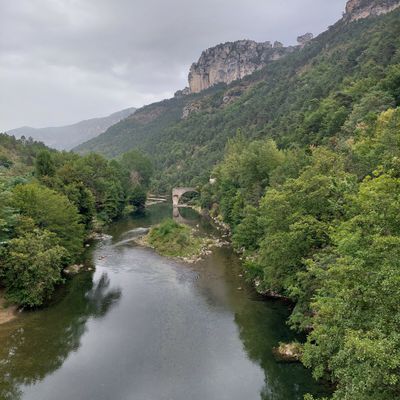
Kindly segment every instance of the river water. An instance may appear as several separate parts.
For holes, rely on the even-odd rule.
[[[296,400],[302,399],[304,393],[310,392],[318,395],[322,390],[312,379],[310,373],[299,364],[287,364],[275,362],[270,350],[281,341],[289,341],[294,337],[285,324],[289,312],[287,304],[263,299],[247,286],[241,276],[239,261],[229,248],[218,248],[205,260],[195,265],[185,265],[157,255],[152,250],[136,246],[130,239],[148,227],[173,214],[169,205],[154,205],[144,216],[126,218],[112,225],[109,231],[113,238],[96,244],[88,252],[87,257],[96,270],[81,273],[71,279],[60,292],[52,305],[43,310],[21,314],[19,318],[0,327],[0,399],[47,400]],[[201,230],[211,233],[213,229],[207,221],[190,209],[181,211],[183,222],[199,225]]]

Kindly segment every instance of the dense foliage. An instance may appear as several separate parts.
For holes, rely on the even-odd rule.
[[[100,227],[127,212],[142,208],[146,200],[146,192],[152,172],[152,166],[149,160],[141,154],[135,151],[126,154],[119,160],[108,161],[103,157],[92,153],[83,157],[70,153],[61,153],[46,148],[43,144],[24,139],[18,140],[6,135],[0,135],[0,237],[0,284],[5,287],[8,300],[23,306],[39,306],[49,299],[57,284],[63,282],[62,269],[69,264],[78,261],[81,255],[84,241],[91,231]]]
[[[226,87],[217,87],[198,95],[172,99],[141,110],[136,120],[125,120],[103,135],[80,147],[81,151],[97,149],[111,155],[122,153],[126,147],[140,148],[151,154],[156,166],[153,187],[162,192],[174,185],[202,186],[211,176],[216,183],[203,185],[201,205],[230,225],[234,247],[245,254],[247,277],[254,282],[260,292],[289,297],[296,304],[289,321],[291,328],[308,332],[303,358],[304,364],[312,368],[316,377],[329,378],[335,385],[334,399],[372,399],[389,400],[400,396],[400,358],[399,347],[400,315],[398,309],[400,280],[398,264],[399,247],[398,216],[400,125],[400,10],[385,15],[353,22],[340,21],[303,48],[243,80]],[[184,107],[195,110],[186,118],[181,118]],[[113,140],[112,153],[108,151],[109,140]]]
[[[231,226],[233,245],[245,255],[246,275],[262,293],[283,295],[292,299],[296,304],[289,321],[292,328],[309,332],[303,355],[303,363],[312,368],[316,378],[329,378],[337,385],[334,399],[378,399],[387,400],[397,398],[400,392],[400,314],[399,310],[400,266],[400,108],[391,108],[380,114],[370,114],[368,123],[358,124],[347,140],[333,146],[313,146],[303,150],[279,150],[271,140],[246,143],[241,134],[229,143],[224,160],[214,170],[215,184],[207,184],[202,193],[202,203]]]
[[[5,177],[0,184],[0,233],[3,246],[0,264],[0,275],[11,299],[25,305],[40,305],[61,279],[60,268],[78,256],[84,236],[99,220],[106,222],[121,215],[126,205],[141,207],[148,184],[162,192],[174,185],[202,186],[201,205],[230,226],[234,248],[243,253],[247,277],[262,293],[289,297],[295,304],[289,322],[291,328],[308,333],[301,361],[313,370],[314,377],[332,380],[335,400],[392,400],[400,397],[400,218],[400,9],[386,15],[353,22],[340,21],[307,45],[238,83],[217,87],[196,95],[182,96],[148,106],[79,148],[82,153],[94,150],[120,159],[111,161],[92,153],[83,156],[51,152],[32,142],[1,138],[0,165]],[[172,221],[166,221],[149,233],[149,243],[165,254],[178,255],[194,248],[190,231]],[[155,162],[155,176],[151,183],[152,164],[135,150],[122,156],[130,148],[145,150]],[[196,110],[182,119],[183,108]],[[66,228],[64,209],[72,223]]]

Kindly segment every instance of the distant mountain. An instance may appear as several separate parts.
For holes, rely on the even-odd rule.
[[[61,150],[68,150],[97,136],[104,132],[111,126],[119,122],[135,112],[136,108],[129,108],[124,110],[114,113],[106,117],[95,118],[86,120],[70,125],[58,127],[49,127],[41,128],[23,127],[14,129],[7,132],[9,135],[13,135],[17,137],[25,136],[26,138],[31,137],[36,140],[44,142],[47,146]]]

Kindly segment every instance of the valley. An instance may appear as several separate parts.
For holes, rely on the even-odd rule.
[[[238,38],[205,49],[188,70],[187,86],[170,98],[65,127],[37,129],[21,128],[0,135],[0,373],[0,398],[5,400],[102,399],[135,399],[391,400],[400,398],[400,30],[400,0],[348,0],[345,5],[342,17],[317,36],[309,33],[299,36],[295,45]],[[94,66],[106,65],[119,89],[133,64],[119,62],[118,43],[133,45],[139,41],[145,49],[141,57],[160,50],[152,38],[135,36],[123,39],[119,38],[109,49],[115,58],[109,65],[107,56]],[[120,14],[113,24],[103,20],[111,31],[126,21]],[[171,73],[161,68],[153,77],[157,83]],[[80,35],[94,27],[96,18],[80,29]]]

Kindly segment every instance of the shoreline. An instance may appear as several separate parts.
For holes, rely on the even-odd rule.
[[[136,244],[142,247],[152,249],[156,253],[161,256],[174,261],[181,262],[188,264],[194,264],[201,261],[212,253],[212,249],[229,245],[229,243],[219,239],[211,238],[204,238],[203,244],[199,250],[199,252],[191,256],[171,256],[163,254],[150,244],[147,239],[147,235],[143,235],[133,239]]]
[[[5,306],[6,302],[4,296],[4,291],[0,289],[0,325],[6,324],[7,323],[17,318],[17,315],[18,309],[16,305],[11,305]]]

